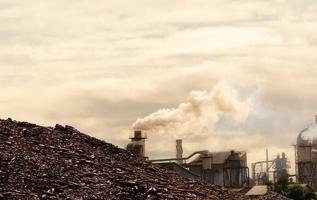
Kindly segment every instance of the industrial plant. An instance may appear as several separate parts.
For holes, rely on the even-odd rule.
[[[274,183],[276,182],[283,177],[287,178],[291,175],[289,175],[290,163],[284,152],[280,155],[278,154],[275,159],[269,159],[268,149],[266,149],[266,160],[262,161],[258,161],[254,163],[252,163],[252,179],[256,185],[264,185],[270,181]]]
[[[177,171],[181,175],[189,179],[196,180],[212,184],[231,189],[246,189],[255,186],[267,185],[269,183],[275,183],[282,178],[286,179],[291,183],[296,183],[303,184],[315,190],[317,189],[317,136],[317,115],[314,123],[299,133],[295,147],[295,174],[290,173],[291,164],[287,155],[283,152],[270,158],[268,149],[266,149],[266,158],[250,164],[251,168],[249,170],[247,159],[247,151],[242,151],[232,150],[217,152],[211,152],[207,150],[200,150],[193,152],[187,156],[183,155],[183,140],[177,138],[175,145],[175,158],[152,159],[145,157],[145,141],[148,135],[140,130],[135,130],[130,138],[132,142],[127,145],[127,149],[135,154],[139,158],[144,158],[169,170]]]
[[[247,157],[246,152],[237,152],[233,151],[225,152],[210,152],[206,150],[202,151],[198,151],[193,153],[189,156],[185,158],[179,156],[175,158],[167,159],[149,160],[160,165],[167,168],[178,165],[180,167],[173,167],[178,171],[183,171],[182,173],[189,178],[194,174],[201,180],[208,183],[231,188],[241,188],[249,186],[249,169],[246,164],[247,164]],[[184,169],[189,172],[185,173],[184,174]]]

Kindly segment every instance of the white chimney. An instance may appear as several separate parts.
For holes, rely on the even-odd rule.
[[[181,139],[177,139],[176,142],[176,157],[177,159],[181,159],[183,158],[183,154],[182,141]],[[178,164],[183,164],[183,161],[182,160],[178,160]]]

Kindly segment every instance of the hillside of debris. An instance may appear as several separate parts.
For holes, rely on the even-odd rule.
[[[103,199],[129,199],[133,200],[142,199],[204,199],[221,200],[225,199],[232,200],[247,199],[247,197],[227,191],[215,186],[205,185],[198,182],[194,182],[180,176],[176,173],[167,170],[143,160],[139,160],[130,153],[113,145],[86,135],[69,126],[44,127],[25,122],[19,122],[9,119],[0,121],[0,199],[80,199],[84,200]]]
[[[292,200],[279,194],[274,192],[268,192],[268,193],[264,195],[257,198],[256,200]]]

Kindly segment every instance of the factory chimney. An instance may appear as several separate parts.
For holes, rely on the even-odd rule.
[[[176,142],[176,158],[178,159],[177,162],[179,164],[183,164],[183,160],[179,160],[183,158],[183,154],[182,141],[181,139],[177,139]]]
[[[315,122],[317,125],[317,115],[315,115]]]
[[[266,172],[268,176],[269,170],[269,155],[268,148],[266,148]]]
[[[132,142],[127,145],[127,150],[130,151],[139,158],[141,159],[145,158],[145,139],[147,139],[147,137],[145,133],[139,130],[135,130],[133,136],[130,137],[131,141]]]

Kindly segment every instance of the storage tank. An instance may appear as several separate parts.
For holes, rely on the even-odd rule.
[[[299,133],[298,137],[297,138],[296,152],[297,156],[297,174],[298,182],[303,184],[307,184],[316,189],[317,185],[316,171],[317,161],[317,117],[315,117],[315,123],[309,126]]]
[[[225,179],[225,186],[234,187],[241,187],[241,171],[242,167],[241,163],[241,159],[237,153],[233,151],[232,150],[226,161],[225,166],[225,175],[224,173]]]

